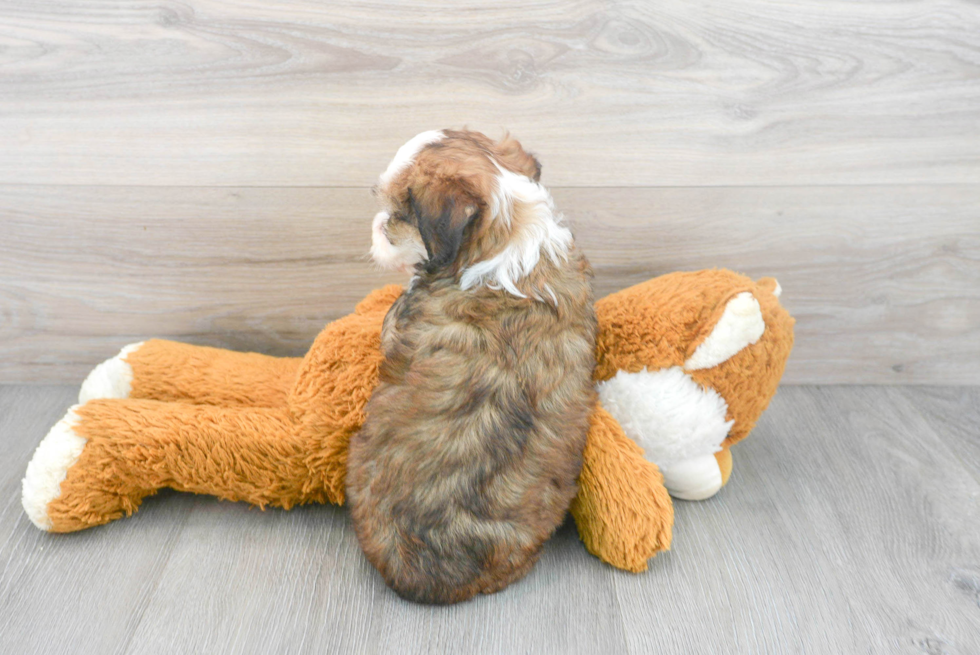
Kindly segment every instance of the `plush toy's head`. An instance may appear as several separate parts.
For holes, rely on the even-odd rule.
[[[726,445],[736,442],[748,434],[774,394],[793,344],[793,319],[779,303],[780,288],[774,278],[762,278],[758,282],[725,270],[708,270],[691,273],[675,273],[662,276],[609,295],[596,303],[600,328],[597,355],[596,381],[602,384],[617,376],[676,369],[702,387],[715,390],[727,404],[726,420],[733,420]]]
[[[748,434],[774,394],[793,343],[793,320],[777,301],[780,290],[774,278],[757,281],[722,269],[668,274],[617,292],[599,301],[596,306],[600,327],[595,375],[603,405],[622,426],[624,433],[643,447],[646,457],[660,468],[672,496],[687,499],[704,499],[717,492],[726,481],[732,466],[727,448]]]

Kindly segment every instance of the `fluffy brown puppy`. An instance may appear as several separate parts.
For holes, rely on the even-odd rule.
[[[414,279],[386,316],[382,331],[383,360],[380,382],[366,408],[367,421],[349,445],[347,496],[356,533],[366,556],[399,595],[422,603],[452,603],[499,590],[528,573],[546,540],[560,524],[574,496],[590,416],[595,400],[592,381],[596,329],[590,267],[555,211],[548,191],[538,183],[539,165],[510,137],[496,143],[477,132],[447,131],[422,133],[400,149],[376,189],[386,209],[375,218],[373,255],[378,264],[414,272]]]

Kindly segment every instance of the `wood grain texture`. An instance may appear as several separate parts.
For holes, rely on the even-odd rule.
[[[980,611],[972,581],[980,562],[980,511],[977,482],[924,418],[909,405],[901,390],[887,387],[783,387],[751,437],[734,449],[734,472],[728,486],[714,500],[702,503],[678,502],[674,545],[667,561],[651,568],[650,578],[617,576],[615,584],[629,633],[630,652],[835,653],[972,653],[980,650]],[[663,588],[671,588],[670,601],[664,602]]]
[[[135,517],[73,535],[47,535],[36,531],[19,509],[19,481],[34,446],[73,400],[74,387],[0,387],[0,487],[8,500],[0,517],[0,651],[25,655],[56,653],[414,653],[684,653],[943,653],[969,655],[980,651],[978,591],[980,587],[980,485],[963,458],[980,428],[976,414],[948,412],[976,390],[866,387],[783,387],[750,439],[736,446],[733,479],[718,496],[702,503],[677,502],[674,549],[655,558],[648,573],[636,575],[614,570],[588,555],[568,524],[547,545],[542,559],[527,579],[498,594],[449,608],[422,607],[403,602],[387,589],[360,553],[345,510],[326,506],[264,511],[173,492],[148,499]]]
[[[168,561],[190,513],[194,498],[172,494],[155,508],[156,519],[141,526],[125,521],[110,525],[105,532],[80,532],[58,540],[32,526],[21,506],[21,481],[30,457],[43,436],[77,399],[78,387],[0,387],[0,568],[0,652],[29,654],[124,653],[167,567]]]
[[[278,355],[302,355],[325,322],[347,313],[372,288],[404,278],[376,273],[366,258],[374,203],[366,189],[325,189],[1,186],[0,203],[0,380],[79,382],[92,367],[128,343],[154,336]],[[790,383],[885,383],[980,384],[980,186],[652,189],[553,189],[557,205],[566,213],[597,271],[596,286],[600,296],[670,271],[725,267],[754,276],[775,275],[784,287],[783,303],[798,318],[796,346],[784,379]]]
[[[924,416],[936,432],[958,456],[960,463],[971,472],[976,480],[980,483],[980,389],[973,387],[935,387],[903,390],[902,396]],[[980,571],[978,571],[978,584],[977,591],[980,595]]]
[[[280,186],[369,185],[399,145],[420,130],[464,125],[496,133],[506,126],[543,157],[553,185],[609,186],[975,183],[980,175],[980,6],[968,0],[862,1],[849,2],[745,0],[717,3],[575,0],[496,3],[380,0],[340,4],[306,0],[279,2],[205,0],[113,3],[106,2],[3,0],[0,11],[0,183]]]

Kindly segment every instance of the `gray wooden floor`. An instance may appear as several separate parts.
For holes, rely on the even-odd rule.
[[[710,502],[677,504],[674,550],[655,559],[648,573],[636,575],[613,570],[587,554],[568,523],[548,545],[540,563],[527,579],[496,595],[446,609],[408,604],[389,592],[360,554],[345,509],[318,506],[266,512],[202,497],[167,492],[148,500],[137,517],[74,535],[47,535],[33,528],[20,508],[20,478],[37,442],[74,399],[74,386],[0,386],[0,490],[0,653],[304,653],[308,652],[513,653],[980,653],[980,389],[965,387],[783,387],[753,435],[737,448],[733,482]]]

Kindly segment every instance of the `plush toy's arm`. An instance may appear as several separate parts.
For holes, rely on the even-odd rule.
[[[105,398],[134,398],[224,406],[285,407],[304,358],[281,358],[154,339],[125,347],[119,354],[96,367],[83,383],[79,396],[80,403]],[[370,292],[356,307],[353,316],[381,317],[404,290],[398,285],[389,285]]]
[[[103,398],[132,398],[224,406],[284,407],[301,362],[302,358],[279,358],[253,353],[244,353],[155,339],[125,347],[120,354],[98,366],[83,383],[79,396],[80,402]]]
[[[697,501],[713,496],[727,481],[733,466],[729,447],[748,433],[774,393],[792,345],[792,319],[778,303],[779,287],[773,278],[765,278],[756,283],[742,275],[721,269],[665,275],[615,293],[596,303],[600,327],[597,374],[601,399],[626,432],[662,470],[667,488],[674,497]]]
[[[149,341],[127,349],[95,370],[81,392],[82,401],[44,437],[29,464],[23,484],[23,506],[33,522],[42,529],[66,533],[105,523],[135,511],[143,498],[165,487],[265,505],[289,506],[307,502],[343,502],[347,442],[363,421],[363,408],[375,384],[381,356],[378,345],[383,316],[402,288],[391,286],[372,292],[351,314],[326,326],[306,358],[276,358],[163,341]]]
[[[579,482],[579,490],[571,508],[581,539],[590,552],[615,567],[634,572],[646,570],[648,559],[670,547],[673,521],[673,506],[657,467],[643,457],[643,451],[626,436],[617,422],[600,404],[592,414]]]

